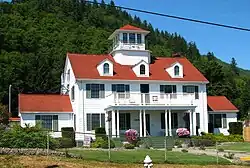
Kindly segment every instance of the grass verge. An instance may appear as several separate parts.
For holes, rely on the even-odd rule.
[[[144,159],[146,155],[150,156],[154,163],[159,163],[180,164],[185,164],[208,165],[214,164],[218,163],[216,157],[204,155],[198,155],[186,153],[168,151],[166,156],[166,161],[164,161],[165,159],[165,155],[164,151],[158,150],[130,150],[126,151],[111,151],[111,159],[110,161],[116,163],[140,163],[142,164]],[[99,162],[109,161],[108,157],[108,151],[90,150],[78,150],[74,149],[76,150],[69,150],[69,153],[77,154],[82,156],[84,160],[101,161]],[[223,165],[227,164],[231,164],[228,160],[222,158],[219,158],[219,164]]]

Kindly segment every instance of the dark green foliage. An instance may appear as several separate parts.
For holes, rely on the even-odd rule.
[[[230,122],[229,125],[229,133],[232,134],[242,135],[243,133],[243,126],[242,122]]]
[[[27,126],[23,128],[21,126],[17,125],[16,125],[12,128],[6,131],[1,131],[0,134],[0,147],[17,148],[47,148],[47,143],[49,139],[49,147],[50,149],[54,149],[58,147],[58,142],[54,139],[50,137],[50,135],[46,136],[48,132],[40,128],[39,126],[31,127],[29,125],[25,125]]]
[[[207,134],[201,136],[197,136],[193,137],[192,136],[194,143],[201,143],[205,142],[206,143],[210,143],[215,144],[217,142],[243,142],[243,138],[242,135],[230,135],[226,136],[222,134],[220,134],[216,135],[211,133],[207,133]],[[210,142],[206,142],[206,140],[212,141]],[[196,140],[201,140],[201,142],[200,142]]]
[[[62,129],[61,127],[62,135],[62,139],[60,140],[61,144],[62,142],[61,147],[65,148],[69,148],[74,147],[76,146],[75,135],[74,128],[72,127],[63,127]]]
[[[226,64],[217,59],[211,52],[206,55],[202,56],[194,42],[188,42],[180,35],[176,33],[171,34],[166,31],[162,31],[153,28],[153,26],[145,20],[143,21],[137,16],[133,17],[125,11],[115,7],[115,3],[111,1],[109,6],[104,5],[105,1],[101,1],[101,5],[88,3],[83,0],[77,1],[73,0],[31,0],[19,1],[19,0],[14,3],[0,3],[1,14],[0,19],[0,101],[3,105],[8,104],[8,85],[12,83],[12,110],[17,112],[17,95],[21,92],[26,93],[30,92],[41,93],[59,93],[60,89],[60,75],[64,67],[65,57],[67,52],[98,54],[102,54],[109,53],[111,42],[107,40],[110,34],[116,29],[128,23],[151,31],[147,38],[146,47],[152,51],[152,61],[158,56],[164,56],[169,57],[172,53],[179,52],[186,56],[205,76],[210,82],[208,85],[208,95],[226,95],[240,110],[239,117],[246,118],[250,107],[249,71],[244,71],[238,68],[235,58],[230,65]]]
[[[124,144],[124,148],[127,149],[134,149],[135,147],[135,145],[129,143],[125,143],[127,144]]]
[[[96,137],[98,137],[105,138],[106,136],[106,131],[104,127],[97,127],[99,128],[95,128],[95,133]]]

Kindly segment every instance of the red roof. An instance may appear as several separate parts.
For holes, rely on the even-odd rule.
[[[222,111],[227,112],[238,112],[238,109],[224,96],[208,96],[207,99],[207,103],[210,109],[215,112],[217,111],[218,112]]]
[[[79,79],[108,79],[113,80],[111,79],[118,80],[143,80],[178,81],[188,81],[209,82],[185,57],[163,58],[157,58],[154,63],[150,64],[150,77],[137,77],[133,70],[132,70],[131,66],[127,65],[123,65],[116,63],[111,55],[96,55],[76,54],[72,54],[68,53],[68,56],[73,69],[74,75]],[[114,65],[114,76],[100,76],[96,66],[105,59],[109,59]],[[178,62],[183,65],[184,73],[184,78],[172,78],[165,69],[169,67],[176,62]]]
[[[119,29],[120,30],[133,30],[146,31],[142,29],[128,24],[124,26]]]
[[[70,100],[68,95],[59,95],[49,94],[19,94],[19,110],[21,113],[30,112],[73,112]]]
[[[20,117],[11,117],[10,116],[9,121],[20,121]]]

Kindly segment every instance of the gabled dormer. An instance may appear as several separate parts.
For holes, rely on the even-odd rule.
[[[136,76],[141,77],[149,77],[149,64],[143,60],[140,61],[136,64],[133,66],[132,65],[132,69],[136,75]]]
[[[104,60],[100,62],[97,66],[97,69],[101,77],[102,76],[113,76],[114,66],[113,67],[113,62],[108,59],[104,59]]]
[[[178,62],[174,62],[176,63],[173,63],[170,67],[166,68],[166,70],[172,78],[183,78],[183,65]]]
[[[148,63],[150,63],[150,51],[146,50],[145,39],[146,35],[150,32],[149,31],[130,25],[126,25],[122,27],[118,29],[117,29],[110,35],[109,40],[113,40],[113,43],[112,50],[110,53],[114,58],[115,61],[123,65],[133,65],[137,63],[141,60],[143,60]]]

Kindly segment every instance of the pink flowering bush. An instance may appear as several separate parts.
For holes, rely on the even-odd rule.
[[[126,131],[125,134],[126,140],[131,144],[136,144],[138,140],[138,132],[134,129],[130,129]]]
[[[190,133],[188,129],[186,128],[178,128],[176,131],[177,135],[180,137],[184,137],[185,136],[186,137],[190,135]]]

